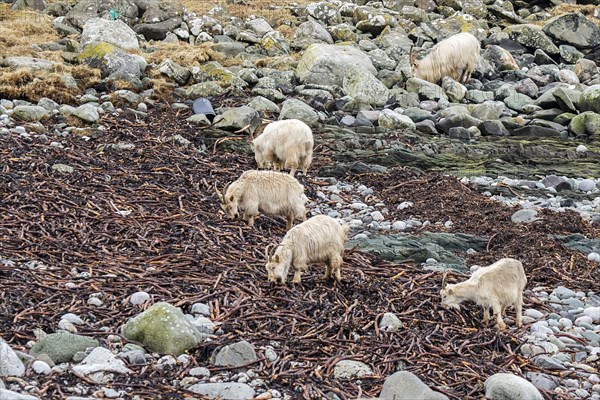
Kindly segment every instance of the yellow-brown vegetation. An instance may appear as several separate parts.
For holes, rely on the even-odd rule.
[[[12,70],[8,68],[0,68],[0,98],[17,99],[21,99],[35,102],[44,97],[49,98],[59,103],[74,103],[76,95],[80,94],[85,88],[92,87],[100,81],[100,71],[83,65],[72,66],[66,65],[59,65],[52,71],[22,69]],[[70,87],[64,79],[65,74],[69,74],[77,81],[77,87]]]

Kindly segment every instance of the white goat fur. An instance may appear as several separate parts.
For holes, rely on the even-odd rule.
[[[523,303],[523,291],[527,282],[526,276],[521,262],[511,258],[503,258],[491,265],[477,269],[468,280],[457,284],[449,284],[442,288],[440,293],[442,298],[442,305],[451,308],[460,309],[459,303],[469,299],[484,308],[484,323],[490,319],[489,310],[491,308],[496,319],[498,328],[502,330],[507,328],[502,318],[502,314],[508,306],[514,306],[516,310],[516,324],[519,328],[522,324],[521,316]]]
[[[221,208],[232,218],[237,218],[239,208],[244,210],[243,218],[251,227],[256,217],[261,213],[269,215],[276,215],[285,217],[287,221],[287,229],[291,228],[295,218],[306,221],[306,212],[305,203],[309,200],[304,194],[304,188],[294,177],[284,173],[272,171],[247,170],[239,178],[228,186],[224,195],[216,191],[221,201]]]
[[[411,64],[414,76],[421,79],[434,83],[441,81],[444,76],[448,76],[462,83],[470,79],[471,75],[477,64],[480,56],[480,43],[471,33],[464,32],[452,36],[438,43],[433,47],[431,52],[422,60],[417,60],[411,55]]]
[[[309,264],[327,264],[325,279],[334,276],[336,281],[341,281],[341,268],[343,261],[344,244],[347,240],[348,225],[342,225],[332,218],[324,215],[317,215],[290,229],[284,237],[280,245],[276,247],[274,254],[270,255],[268,246],[265,253],[267,260],[266,267],[269,281],[285,283],[291,266],[293,266],[295,273],[292,283],[301,283],[301,273],[307,270]]]
[[[294,175],[297,169],[301,168],[305,176],[312,160],[314,142],[312,132],[309,126],[300,120],[294,119],[287,120],[275,121],[268,124],[261,135],[252,141],[252,146],[255,153],[255,158],[259,168],[269,168],[272,164],[275,170],[290,169],[290,174]]]

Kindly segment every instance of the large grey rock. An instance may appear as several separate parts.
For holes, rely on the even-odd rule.
[[[447,95],[441,87],[435,84],[418,78],[412,77],[407,80],[406,85],[406,90],[410,93],[416,93],[423,99],[432,100],[447,99]]]
[[[99,2],[95,0],[82,0],[77,2],[65,16],[65,18],[69,23],[71,25],[77,28],[82,29],[87,21],[94,18],[98,16],[99,9],[98,8]]]
[[[449,100],[455,102],[460,102],[465,96],[467,92],[467,88],[465,86],[446,75],[442,80],[442,87],[448,97]]]
[[[448,397],[438,392],[433,391],[426,385],[415,375],[407,371],[401,371],[393,374],[386,379],[379,397],[386,400],[448,400]]]
[[[127,368],[122,360],[117,358],[110,350],[101,347],[97,347],[88,355],[84,359],[80,364],[73,367],[72,370],[77,374],[82,375],[98,383],[105,384],[111,381],[114,373],[123,374],[128,374],[133,372]]]
[[[508,33],[509,37],[522,45],[531,49],[540,49],[545,52],[552,55],[559,54],[559,49],[546,34],[542,31],[541,27],[531,24],[519,24],[510,26],[505,29],[505,32]]]
[[[34,344],[30,351],[30,355],[35,356],[42,354],[47,354],[53,362],[57,364],[66,362],[70,362],[75,353],[84,351],[88,348],[94,348],[99,346],[99,342],[95,339],[89,337],[73,334],[65,331],[61,331],[43,337]]]
[[[520,93],[516,93],[504,99],[504,103],[510,108],[516,111],[523,112],[524,107],[534,103],[533,99],[528,96]]]
[[[450,114],[450,115],[439,120],[436,126],[438,129],[446,133],[449,133],[450,129],[456,127],[469,128],[473,127],[477,127],[481,124],[481,120],[475,118],[467,114]]]
[[[162,74],[172,79],[180,85],[185,85],[189,79],[191,75],[190,71],[186,68],[178,64],[167,58],[160,63],[158,67],[158,71]]]
[[[347,68],[350,72],[348,75],[344,77],[342,86],[346,94],[352,97],[356,103],[370,105],[376,107],[382,107],[386,102],[389,96],[389,89],[371,73],[368,69],[361,67],[352,67],[348,66]]]
[[[530,223],[539,220],[539,218],[537,218],[537,211],[532,209],[523,209],[515,212],[511,217],[511,221],[514,223]]]
[[[0,339],[0,377],[5,376],[21,376],[25,373],[25,368],[22,362],[19,358],[11,348],[4,340]]]
[[[100,18],[93,18],[85,22],[81,36],[80,42],[82,46],[96,42],[104,42],[109,43],[124,49],[139,49],[139,43],[135,32],[126,24],[120,20],[108,20]]]
[[[247,106],[243,106],[241,107],[233,108],[226,110],[223,114],[216,116],[213,122],[215,127],[228,130],[239,130],[249,125],[254,129],[260,125],[260,117],[257,111]]]
[[[326,2],[310,3],[306,8],[307,13],[314,18],[322,22],[327,26],[338,24],[342,21],[341,16],[339,11],[334,4]]]
[[[155,304],[144,312],[138,315],[126,323],[122,329],[123,336],[129,339],[138,341],[151,351],[178,356],[199,344],[204,338],[197,329],[184,315],[181,309],[164,302],[160,302]]]
[[[98,111],[97,107],[92,104],[83,104],[75,109],[72,115],[86,122],[90,123],[94,123],[98,121],[100,117]]]
[[[14,10],[24,9],[26,8],[30,8],[37,11],[41,11],[45,10],[46,6],[46,2],[43,0],[16,0],[11,8]]]
[[[304,122],[310,126],[314,126],[319,122],[319,117],[315,110],[305,103],[300,100],[294,99],[288,99],[283,102],[279,116],[279,120],[288,119],[298,119]]]
[[[245,25],[247,29],[248,29],[259,37],[263,37],[266,34],[273,31],[273,29],[269,23],[263,18],[254,18],[248,20]]]
[[[383,128],[405,130],[414,131],[416,128],[415,124],[411,118],[405,115],[400,114],[392,110],[388,109],[383,109],[379,115],[378,120],[378,125]]]
[[[315,43],[322,43],[333,44],[333,39],[330,33],[321,24],[314,20],[311,19],[299,25],[295,32],[294,40],[294,44],[298,47],[306,48]]]
[[[543,397],[534,385],[521,377],[512,374],[504,373],[498,373],[488,378],[485,382],[485,393],[486,399],[493,400],[543,400]]]
[[[215,366],[225,366],[237,368],[257,360],[256,353],[253,346],[248,342],[243,340],[221,348],[214,356],[212,361]]]
[[[359,361],[349,360],[341,360],[335,364],[334,371],[334,377],[337,379],[349,379],[360,378],[364,376],[373,375],[373,371],[368,365],[364,363]]]
[[[600,45],[600,28],[593,22],[587,19],[584,15],[579,12],[571,12],[553,18],[547,21],[542,30],[549,36],[560,41],[565,42],[577,48],[593,48]]]
[[[50,115],[49,111],[44,108],[40,106],[34,105],[29,106],[25,105],[21,105],[14,108],[12,116],[17,119],[30,122],[34,121],[38,121],[42,120],[46,118]]]
[[[289,54],[290,50],[290,45],[282,34],[278,31],[274,31],[266,34],[261,38],[260,43],[261,47],[267,52],[267,55],[272,56],[284,55]]]
[[[131,54],[111,44],[103,42],[94,42],[85,46],[79,56],[80,60],[95,68],[100,68],[102,72],[102,77],[111,80],[122,80],[129,83],[134,87],[141,88],[141,78],[147,66],[145,59],[139,55]]]
[[[531,372],[527,372],[526,377],[536,388],[549,391],[553,390],[557,387],[559,382],[557,378],[551,375],[540,373]]]
[[[185,96],[190,99],[193,99],[201,97],[211,97],[216,96],[224,92],[224,89],[220,85],[212,81],[208,81],[195,84],[188,87],[185,92]]]
[[[507,50],[499,46],[495,45],[490,45],[486,47],[486,50],[482,53],[482,57],[488,61],[497,71],[518,70],[519,67],[511,53]]]
[[[307,48],[299,62],[295,72],[300,82],[305,84],[334,85],[342,86],[344,78],[352,73],[353,69],[347,68],[352,65],[365,69],[374,76],[377,72],[370,59],[367,55],[357,48],[349,45],[343,45],[313,44]]]
[[[6,57],[0,60],[0,66],[5,67],[9,67],[13,69],[17,69],[24,68],[30,70],[45,70],[49,71],[56,67],[58,64],[55,62],[37,58],[21,56],[13,56],[11,57]]]
[[[255,391],[249,386],[242,383],[229,382],[225,383],[202,383],[191,386],[186,389],[197,394],[208,397],[210,399],[246,400],[253,399],[255,396]]]

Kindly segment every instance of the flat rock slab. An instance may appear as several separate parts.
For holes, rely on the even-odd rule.
[[[453,269],[464,272],[468,270],[465,261],[452,253],[457,252],[465,252],[469,249],[482,250],[487,245],[488,239],[465,234],[456,234],[425,232],[418,236],[407,234],[384,235],[360,240],[351,240],[347,243],[349,248],[358,244],[360,250],[374,254],[386,260],[399,262],[410,259],[421,263],[430,258],[438,260],[438,267],[445,269]]]

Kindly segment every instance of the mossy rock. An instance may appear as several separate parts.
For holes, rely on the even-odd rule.
[[[96,43],[91,43],[85,46],[81,52],[78,57],[79,61],[83,61],[87,62],[90,66],[94,67],[98,67],[102,64],[104,59],[106,55],[113,53],[117,48],[117,47],[111,44],[104,42],[94,42]]]
[[[30,355],[35,356],[42,354],[47,354],[53,362],[57,364],[61,363],[70,362],[75,353],[84,351],[88,348],[94,348],[99,346],[99,342],[95,339],[86,336],[76,335],[66,331],[62,331],[48,335],[42,338],[31,347]]]
[[[590,111],[586,111],[574,117],[571,121],[569,125],[570,130],[577,135],[585,135],[596,136],[600,135],[600,114]]]
[[[122,327],[122,335],[128,339],[138,341],[151,351],[163,354],[170,354],[177,357],[186,351],[196,346],[205,338],[189,320],[184,315],[181,309],[164,302],[160,302],[155,304],[147,310],[129,321]]]

